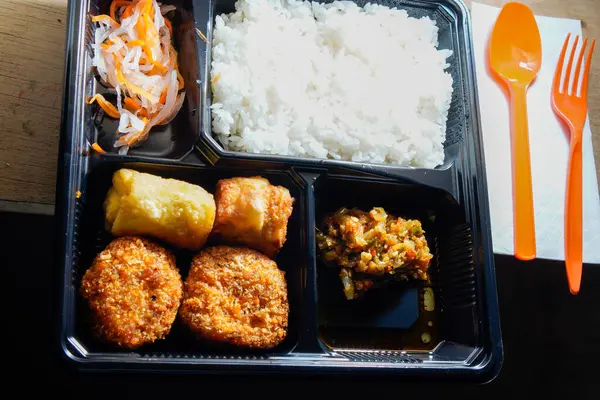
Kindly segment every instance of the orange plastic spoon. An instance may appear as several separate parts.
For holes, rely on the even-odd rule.
[[[513,199],[515,257],[522,260],[533,260],[536,256],[536,244],[528,129],[527,106],[526,92],[528,87],[537,75],[541,65],[542,54],[540,34],[532,10],[520,3],[513,2],[505,4],[495,24],[490,41],[489,54],[490,67],[508,86],[510,97],[512,126],[511,131],[512,153]]]

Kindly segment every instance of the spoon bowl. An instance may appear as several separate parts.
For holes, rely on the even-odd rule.
[[[510,82],[516,82],[529,85],[535,78],[541,67],[542,54],[540,33],[532,11],[526,6],[520,3],[512,2],[506,4],[499,15],[490,39],[490,66],[503,80]]]

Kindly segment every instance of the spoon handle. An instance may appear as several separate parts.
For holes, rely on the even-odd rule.
[[[533,260],[536,256],[536,245],[531,171],[526,92],[528,86],[514,82],[510,85],[511,113],[512,171],[513,183],[514,246],[515,257],[521,260]]]

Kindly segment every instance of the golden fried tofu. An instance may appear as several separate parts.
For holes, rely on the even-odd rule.
[[[271,185],[268,180],[262,177],[253,177],[249,178],[237,177],[218,181],[215,195],[217,207],[217,213],[213,230],[215,235],[228,242],[243,244],[262,252],[270,257],[275,256],[285,242],[287,233],[287,222],[292,213],[294,199],[285,187]]]
[[[134,235],[143,235],[155,237],[176,246],[193,250],[198,250],[204,245],[211,231],[215,218],[215,202],[213,196],[201,187],[185,182],[173,179],[165,179],[157,176],[128,169],[120,169],[114,173],[112,181],[113,185],[109,190],[104,203],[106,222],[107,229],[115,236]]]

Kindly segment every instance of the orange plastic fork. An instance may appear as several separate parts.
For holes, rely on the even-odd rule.
[[[585,63],[582,63],[588,40],[584,39],[575,68],[573,68],[574,55],[580,36],[576,36],[567,66],[564,81],[561,86],[561,79],[566,52],[569,45],[570,33],[565,40],[558,62],[554,78],[552,94],[552,106],[556,114],[568,125],[571,135],[569,161],[566,190],[565,217],[565,260],[567,277],[570,290],[572,294],[577,294],[580,289],[582,270],[582,142],[582,134],[587,114],[587,92],[592,53],[596,40],[592,40]],[[583,75],[580,92],[577,90],[581,74]],[[571,72],[575,70],[573,85],[571,85]]]

